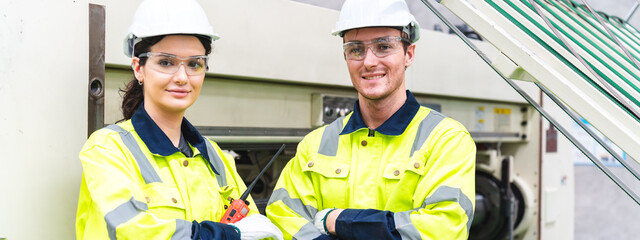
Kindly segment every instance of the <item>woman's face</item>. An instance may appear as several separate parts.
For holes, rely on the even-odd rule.
[[[150,115],[183,114],[198,98],[203,82],[206,70],[201,72],[193,71],[199,67],[207,67],[197,65],[200,63],[204,64],[203,58],[196,58],[205,54],[205,49],[202,43],[194,36],[178,35],[168,35],[150,48],[151,56],[147,57],[147,60],[144,66],[139,64],[139,58],[133,58],[133,63],[134,73],[137,79],[143,83],[144,95],[144,105],[145,109]],[[165,70],[171,68],[168,66],[178,66],[175,73]]]

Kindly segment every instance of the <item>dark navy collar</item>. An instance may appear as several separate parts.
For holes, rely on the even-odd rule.
[[[384,123],[374,130],[385,135],[393,135],[397,136],[403,133],[419,109],[420,105],[410,91],[406,89],[407,98],[405,102],[400,109],[399,109],[388,119]],[[359,100],[356,100],[352,115],[348,122],[340,134],[349,134],[363,128],[368,128],[363,119],[359,107]]]
[[[174,146],[170,140],[166,135],[150,117],[144,108],[144,104],[142,103],[131,119],[133,127],[151,152],[151,153],[164,156],[168,156],[180,151],[180,149]],[[204,139],[195,128],[188,122],[186,118],[183,118],[181,126],[181,133],[185,140],[198,149],[203,157],[209,161],[209,157]]]

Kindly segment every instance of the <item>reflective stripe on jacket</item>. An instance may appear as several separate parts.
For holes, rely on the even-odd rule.
[[[192,221],[219,221],[225,212],[224,205],[228,203],[227,197],[237,199],[246,188],[242,180],[236,171],[233,158],[223,153],[215,143],[205,139],[209,161],[201,155],[198,148],[193,148],[194,153],[193,157],[187,157],[180,152],[165,156],[151,153],[134,128],[130,120],[116,125],[111,125],[93,133],[79,153],[83,168],[83,175],[76,219],[76,231],[77,239],[190,239]],[[256,214],[258,211],[253,200],[249,199],[251,211]]]
[[[375,209],[391,212],[396,226],[390,226],[404,239],[467,239],[475,203],[475,145],[466,129],[459,123],[425,107],[419,108],[404,131],[398,136],[386,135],[375,132],[373,137],[366,128],[340,135],[353,113],[307,135],[299,145],[295,156],[284,168],[266,209],[267,215],[283,232],[286,239],[313,239],[322,234],[313,226],[313,218],[317,212],[327,208],[358,209]],[[368,236],[354,236],[364,238]]]

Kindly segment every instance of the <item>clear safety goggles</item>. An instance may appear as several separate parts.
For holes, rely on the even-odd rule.
[[[163,53],[146,52],[139,55],[139,57],[147,57],[148,59],[146,65],[147,66],[156,71],[169,74],[173,74],[177,72],[182,64],[184,65],[187,75],[200,75],[205,73],[207,69],[206,63],[207,65],[208,56],[204,55],[198,56],[193,56],[184,58],[175,56],[171,54]]]
[[[352,41],[344,43],[343,46],[344,54],[347,60],[363,60],[368,52],[367,48],[371,49],[375,56],[381,58],[398,52],[403,50],[403,46],[402,41],[409,43],[411,42],[408,39],[397,36],[391,36],[387,37],[379,38],[365,42],[359,41]]]

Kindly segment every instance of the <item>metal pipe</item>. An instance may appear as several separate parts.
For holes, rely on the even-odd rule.
[[[640,0],[637,1],[635,2],[633,7],[631,11],[629,12],[625,18],[625,22],[628,22],[631,17],[633,16],[640,5],[638,2],[639,1],[640,1]]]

